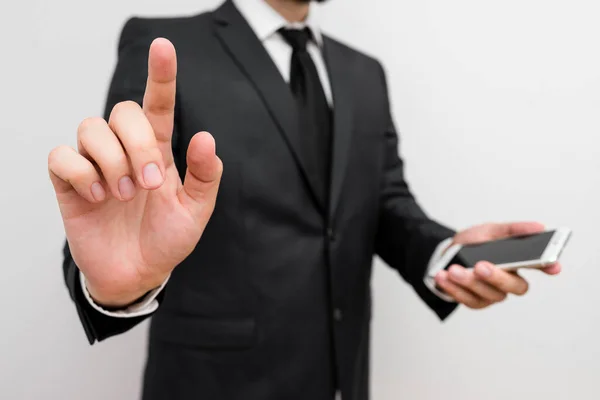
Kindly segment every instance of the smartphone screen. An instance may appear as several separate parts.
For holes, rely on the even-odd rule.
[[[554,231],[549,231],[543,233],[532,235],[509,238],[485,243],[478,245],[466,245],[459,251],[459,255],[466,265],[474,266],[477,262],[484,260],[496,264],[503,264],[540,259],[546,248],[554,235]]]

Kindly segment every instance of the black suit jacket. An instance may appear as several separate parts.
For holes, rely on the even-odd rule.
[[[144,384],[144,399],[263,400],[330,400],[337,384],[346,400],[366,400],[368,395],[371,264],[376,254],[397,271],[443,320],[455,307],[435,297],[422,283],[427,262],[439,242],[455,233],[427,218],[409,191],[398,154],[398,138],[392,122],[384,71],[377,61],[325,36],[323,49],[334,96],[334,136],[330,203],[321,205],[314,192],[314,179],[300,150],[302,133],[298,132],[293,97],[269,55],[234,5],[228,1],[215,11],[187,18],[159,19],[132,19],[127,23],[120,38],[118,63],[108,95],[106,116],[117,102],[131,99],[141,103],[145,87],[149,44],[156,37],[166,37],[174,43],[178,54],[177,110],[173,146],[180,173],[185,173],[185,153],[194,133],[205,129],[213,134],[225,169],[213,217],[194,252],[175,269],[151,323],[148,359]],[[90,343],[127,331],[144,318],[114,319],[94,311],[82,295],[76,268],[66,246],[64,268],[65,278]]]

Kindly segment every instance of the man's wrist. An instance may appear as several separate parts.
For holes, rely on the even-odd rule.
[[[98,302],[93,299],[88,290],[86,279],[83,274],[79,272],[79,282],[85,298],[89,305],[98,312],[110,317],[117,318],[131,318],[147,316],[155,312],[158,308],[160,304],[159,297],[165,288],[169,280],[170,275],[166,277],[164,281],[157,287],[128,306],[121,304],[112,307],[100,305]]]
[[[424,280],[425,286],[439,298],[447,302],[455,303],[455,300],[438,287],[435,281],[435,275],[447,265],[449,260],[456,250],[454,239],[454,237],[449,237],[438,244],[431,257],[425,275]]]
[[[138,302],[145,297],[148,293],[157,288],[168,278],[168,275],[157,283],[149,283],[141,285],[134,289],[106,290],[100,290],[86,279],[85,282],[85,286],[90,296],[95,303],[105,309],[110,310],[117,310],[126,308]]]

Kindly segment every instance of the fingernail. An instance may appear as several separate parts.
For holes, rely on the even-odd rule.
[[[476,267],[476,272],[481,276],[487,278],[491,276],[492,274],[492,270],[491,266],[487,263],[479,263]]]
[[[125,200],[127,200],[132,199],[135,195],[135,187],[130,177],[126,176],[124,176],[119,180],[119,184],[118,184],[121,197]]]
[[[146,185],[152,187],[156,187],[161,185],[163,180],[161,172],[156,163],[148,163],[143,169],[143,175],[144,181]]]
[[[105,191],[103,187],[99,182],[96,182],[91,185],[91,191],[93,198],[97,201],[103,201],[106,195]]]
[[[451,277],[456,279],[461,280],[465,277],[465,272],[462,268],[458,267],[454,267],[449,270]]]

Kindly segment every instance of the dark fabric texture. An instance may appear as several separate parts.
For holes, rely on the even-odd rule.
[[[417,204],[404,177],[404,165],[398,154],[398,136],[393,126],[384,72],[377,61],[325,36],[323,50],[334,98],[330,175],[326,205],[320,202],[317,171],[304,147],[306,136],[299,124],[298,100],[249,26],[229,0],[215,11],[191,17],[163,19],[130,19],[120,37],[118,61],[107,97],[106,116],[119,101],[132,100],[141,103],[147,75],[147,54],[152,39],[163,36],[173,41],[178,53],[177,105],[173,149],[180,175],[184,176],[187,146],[194,133],[205,129],[214,135],[224,171],[214,214],[194,252],[175,269],[150,324],[149,350],[144,382],[143,400],[307,400],[331,400],[337,382],[345,400],[367,400],[368,392],[372,260],[377,254],[401,275],[440,318],[445,319],[456,306],[433,296],[422,282],[427,263],[437,244],[455,233],[430,219]],[[145,318],[119,319],[103,316],[88,305],[79,288],[78,270],[65,246],[64,277],[90,343],[103,340],[131,329]]]

